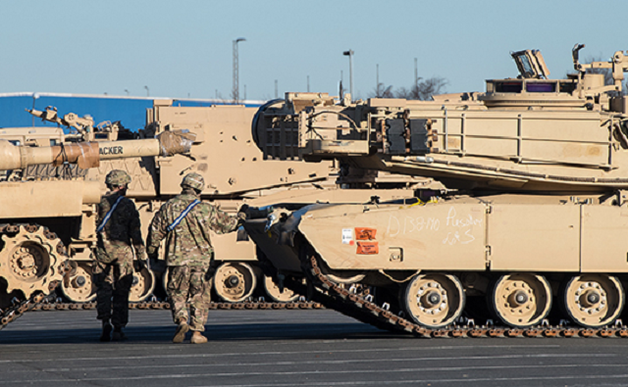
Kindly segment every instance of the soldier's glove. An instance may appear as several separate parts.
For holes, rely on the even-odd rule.
[[[248,215],[249,207],[247,204],[243,204],[238,211],[237,216],[239,222],[245,222],[249,216]]]
[[[146,262],[147,261],[143,260],[137,259],[139,260],[134,260],[133,267],[134,265],[134,269],[136,272],[140,272],[147,267]]]

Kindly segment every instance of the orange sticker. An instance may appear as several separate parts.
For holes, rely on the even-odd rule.
[[[377,230],[373,228],[360,227],[356,227],[355,230],[356,240],[372,240],[376,239],[376,234]]]
[[[371,255],[377,255],[379,252],[378,242],[357,242],[357,249],[356,254]]]

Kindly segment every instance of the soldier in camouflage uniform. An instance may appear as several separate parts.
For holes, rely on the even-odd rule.
[[[122,329],[128,323],[128,302],[130,289],[132,285],[134,265],[136,270],[140,270],[145,265],[146,255],[144,243],[141,236],[139,214],[135,206],[134,202],[124,196],[131,179],[126,172],[119,170],[113,170],[106,177],[106,184],[110,192],[103,196],[98,208],[97,246],[95,252],[96,259],[93,269],[94,282],[97,287],[97,318],[102,320],[103,329],[100,341],[121,340],[126,339]],[[138,260],[134,262],[134,250]]]
[[[176,344],[184,341],[186,332],[191,329],[193,333],[191,343],[205,343],[208,339],[200,333],[205,330],[210,300],[211,279],[208,273],[213,253],[210,237],[210,229],[219,234],[236,231],[240,221],[247,217],[242,212],[235,216],[230,216],[208,203],[200,202],[200,195],[204,187],[204,178],[195,172],[185,176],[181,184],[182,188],[181,194],[165,203],[154,217],[149,230],[147,249],[148,254],[151,258],[156,257],[160,241],[166,237],[165,257],[169,272],[167,288],[172,310],[173,319],[177,327],[173,340]],[[188,317],[188,303],[190,308]]]

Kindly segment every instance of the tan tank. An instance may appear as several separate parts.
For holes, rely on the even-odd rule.
[[[285,283],[330,307],[377,326],[434,335],[474,335],[473,321],[497,320],[515,336],[525,330],[532,336],[546,331],[556,336],[560,319],[585,327],[583,334],[608,334],[619,320],[626,300],[628,212],[625,193],[628,186],[628,102],[622,91],[623,72],[628,71],[628,56],[619,50],[608,62],[579,63],[578,52],[584,46],[576,46],[572,52],[576,74],[566,79],[547,79],[549,73],[539,51],[529,50],[512,53],[521,74],[516,78],[488,80],[486,93],[464,93],[435,96],[433,101],[411,101],[400,99],[371,99],[353,103],[314,94],[288,94],[282,111],[292,111],[298,130],[289,149],[308,161],[333,160],[367,169],[433,177],[447,187],[438,191],[420,190],[415,200],[385,204],[345,205],[312,205],[293,212],[278,209],[273,218],[248,221],[245,228],[265,255],[264,259],[286,278]],[[613,83],[605,86],[602,74],[590,73],[587,69],[609,69]],[[258,140],[269,135],[267,123],[256,127]],[[272,119],[274,112],[262,108],[259,114]],[[298,101],[306,97],[311,100],[308,107]],[[257,146],[272,153],[261,140]],[[303,277],[309,282],[307,287],[300,286]]]
[[[151,137],[188,129],[197,135],[189,154],[169,158],[137,157],[114,160],[102,160],[97,168],[86,169],[50,165],[29,167],[12,171],[7,179],[34,180],[32,187],[39,187],[42,179],[83,179],[100,184],[100,190],[91,183],[89,192],[97,195],[105,190],[104,177],[112,169],[125,169],[133,178],[126,196],[134,199],[141,215],[144,237],[154,214],[163,202],[179,193],[182,176],[192,171],[202,174],[208,184],[202,196],[219,204],[224,211],[235,212],[244,202],[257,207],[278,202],[299,206],[319,200],[335,202],[366,202],[375,196],[386,199],[408,195],[408,189],[425,184],[426,180],[406,177],[393,178],[354,170],[344,172],[344,185],[367,187],[371,189],[343,192],[336,183],[338,169],[333,162],[314,164],[303,163],[295,154],[288,160],[275,160],[264,157],[251,138],[251,125],[256,109],[242,106],[186,107],[171,106],[171,101],[158,101],[155,107],[147,112],[147,127],[134,135],[120,126],[100,125],[95,130],[92,119],[69,114],[60,120],[55,109],[32,113],[45,120],[80,129],[79,133],[65,136],[48,128],[4,129],[0,136],[16,144],[32,146],[15,149],[7,144],[7,162],[18,168],[17,162],[44,156],[50,158],[50,150],[35,148],[49,141],[56,146],[54,155],[67,155],[70,148],[92,149],[85,143],[72,144],[67,141],[85,138],[95,139],[91,146],[100,145],[103,158],[118,153],[129,155],[129,151],[118,146],[144,140],[129,139],[108,144],[119,137]],[[214,283],[217,295],[225,302],[240,302],[256,294],[277,301],[291,301],[299,296],[279,289],[269,277],[264,275],[257,262],[255,246],[251,241],[237,241],[236,234],[212,235],[218,266]],[[29,217],[41,214],[52,217],[64,214],[63,206],[73,207],[69,222],[47,226],[51,229],[78,230],[76,235],[63,237],[70,258],[71,270],[64,278],[61,288],[65,297],[74,302],[93,301],[95,288],[91,281],[92,247],[95,242],[93,202],[81,197],[79,190],[73,190],[73,197],[52,207],[44,202]],[[136,272],[130,300],[142,301],[151,296],[156,287],[159,295],[160,285],[151,271]],[[377,190],[378,185],[397,188],[390,190]],[[17,217],[22,209],[9,216]]]
[[[95,219],[94,205],[98,203],[101,195],[100,182],[75,179],[28,180],[30,167],[44,165],[69,168],[71,164],[78,164],[78,168],[95,168],[104,160],[134,157],[172,156],[177,153],[188,152],[194,138],[192,134],[172,131],[160,133],[156,138],[121,141],[85,142],[68,143],[62,132],[46,130],[40,131],[30,129],[28,134],[23,130],[3,129],[1,135],[6,135],[11,140],[0,140],[0,170],[5,171],[4,180],[0,184],[0,292],[1,327],[5,325],[34,298],[41,299],[41,295],[54,289],[58,283],[76,275],[76,265],[67,259],[68,254],[66,246],[75,248],[74,243],[88,234],[90,239],[95,239],[94,225]],[[45,134],[52,137],[45,147]],[[38,179],[52,176],[39,173]],[[50,146],[51,142],[59,145]]]
[[[127,196],[134,198],[141,214],[143,227],[147,228],[154,214],[163,202],[181,191],[180,182],[183,175],[189,172],[195,172],[204,176],[207,185],[201,197],[220,205],[222,210],[234,213],[245,203],[257,207],[279,202],[295,206],[300,206],[320,200],[335,202],[367,202],[372,197],[392,198],[408,195],[407,187],[424,184],[427,179],[378,177],[378,175],[360,176],[352,180],[353,185],[363,187],[370,185],[372,189],[347,192],[340,189],[336,181],[338,177],[338,167],[331,161],[315,164],[302,162],[296,153],[284,153],[282,158],[267,157],[256,146],[251,134],[251,125],[258,109],[240,106],[186,107],[171,106],[172,101],[156,101],[154,108],[147,113],[147,132],[166,129],[188,129],[198,134],[189,156],[176,156],[167,160],[161,160],[158,165],[159,174],[153,179],[146,169],[138,168],[137,162],[132,160],[120,160],[89,172],[104,175],[112,168],[126,169],[134,179]],[[255,246],[252,242],[244,240],[238,241],[236,234],[212,235],[212,240],[215,250],[216,269],[214,289],[220,300],[227,302],[241,302],[254,295],[267,297],[274,301],[292,301],[298,295],[280,291],[258,265]],[[292,125],[291,117],[278,117],[275,123],[285,129]],[[391,190],[374,189],[378,183],[399,188]],[[277,137],[274,141],[278,149],[289,138]]]

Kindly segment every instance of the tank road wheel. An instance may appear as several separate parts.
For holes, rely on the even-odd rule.
[[[64,277],[61,287],[64,295],[72,302],[81,303],[89,302],[94,300],[96,296],[96,287],[92,279],[92,273],[91,262],[83,261],[71,261],[72,270],[69,271]]]
[[[264,276],[264,288],[266,293],[272,301],[277,302],[292,302],[298,299],[299,295],[295,293],[291,290],[285,287],[281,293],[279,288],[270,276]]]
[[[248,264],[239,262],[225,262],[218,267],[214,276],[214,288],[218,296],[227,302],[240,302],[250,297],[257,285],[257,280],[254,271]]]
[[[147,299],[152,293],[154,289],[155,285],[155,277],[151,270],[144,268],[139,272],[133,272],[133,283],[129,295],[129,302],[141,302]]]
[[[613,323],[621,313],[625,302],[623,288],[620,282],[616,277],[600,274],[585,274],[578,276],[574,276],[567,284],[562,296],[566,313],[580,326],[595,328]]]
[[[549,283],[543,276],[524,273],[516,273],[512,274],[504,275],[498,279],[493,288],[491,295],[490,304],[497,317],[510,327],[523,328],[539,324],[549,313],[551,308],[552,296],[551,289]]]
[[[49,287],[51,283],[62,281],[63,277],[66,258],[63,243],[56,235],[39,226],[29,226],[20,225],[17,233],[12,236],[2,235],[3,246],[0,252],[0,274],[7,282],[7,293],[17,290],[22,291],[27,298],[37,291],[41,291],[48,295],[50,291]]]
[[[462,285],[456,276],[436,273],[430,273],[428,274],[420,274],[414,277],[406,286],[404,291],[402,291],[402,298],[401,302],[406,312],[414,322],[427,328],[434,329],[440,328],[448,325],[454,322],[462,313],[465,303],[465,294]]]

